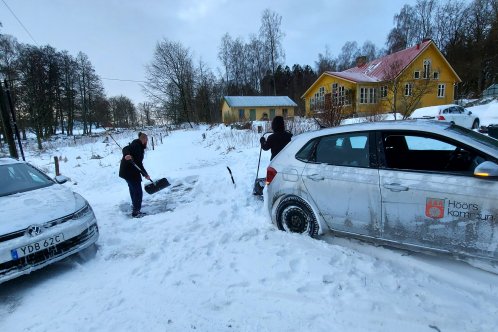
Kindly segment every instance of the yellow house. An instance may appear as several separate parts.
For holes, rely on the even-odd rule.
[[[222,106],[222,121],[225,123],[250,120],[250,121],[259,120],[272,120],[277,115],[283,116],[285,118],[294,116],[296,106],[298,105],[287,96],[224,96]]]
[[[371,115],[389,112],[398,112],[408,117],[414,109],[427,106],[447,104],[454,102],[457,84],[461,82],[460,78],[439,50],[432,40],[426,40],[410,48],[367,62],[365,57],[358,57],[356,66],[341,72],[324,72],[302,96],[305,102],[306,114],[310,116],[323,110],[338,109],[342,112],[343,116],[360,115]]]

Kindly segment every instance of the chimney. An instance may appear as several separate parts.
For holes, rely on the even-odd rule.
[[[361,67],[366,64],[366,60],[367,60],[366,56],[360,56],[356,58],[356,63],[357,67]]]

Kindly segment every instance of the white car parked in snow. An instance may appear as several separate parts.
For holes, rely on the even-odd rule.
[[[80,195],[59,184],[68,180],[64,177],[57,177],[55,181],[28,163],[9,158],[0,158],[0,283],[28,273],[88,248],[97,241],[99,234],[96,218],[88,202]]]
[[[495,265],[498,261],[498,141],[471,130],[447,123],[433,121],[407,120],[355,124],[336,127],[298,135],[273,159],[267,170],[267,207],[273,222],[282,230],[314,236],[331,231],[335,233],[414,250],[447,253],[462,258],[480,258]]]
[[[472,112],[459,105],[453,104],[446,105],[442,105],[419,108],[413,111],[409,118],[412,119],[428,119],[440,121],[453,123],[466,128],[475,129],[479,128],[480,121],[478,117],[472,114]]]

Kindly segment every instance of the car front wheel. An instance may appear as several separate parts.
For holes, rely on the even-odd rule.
[[[309,204],[298,196],[289,196],[282,200],[279,204],[276,211],[276,218],[278,229],[293,233],[306,234],[312,237],[316,237],[318,233],[319,227],[315,216]]]

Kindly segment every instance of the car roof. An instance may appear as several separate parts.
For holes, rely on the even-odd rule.
[[[426,133],[439,135],[460,141],[486,152],[498,158],[497,149],[489,146],[488,146],[462,134],[457,130],[446,130],[452,127],[466,129],[447,122],[432,120],[411,119],[409,120],[393,120],[374,122],[367,122],[344,125],[307,132],[294,136],[295,143],[292,149],[299,149],[308,141],[317,137],[341,133],[350,133],[368,131],[413,131],[419,133]]]
[[[311,132],[307,132],[299,135],[297,137],[301,136],[311,138],[317,136],[346,132],[356,132],[378,130],[410,130],[419,131],[438,132],[443,133],[445,129],[449,127],[451,124],[446,122],[415,119],[408,120],[391,120],[372,122],[366,122],[343,125],[335,127],[322,129]]]

